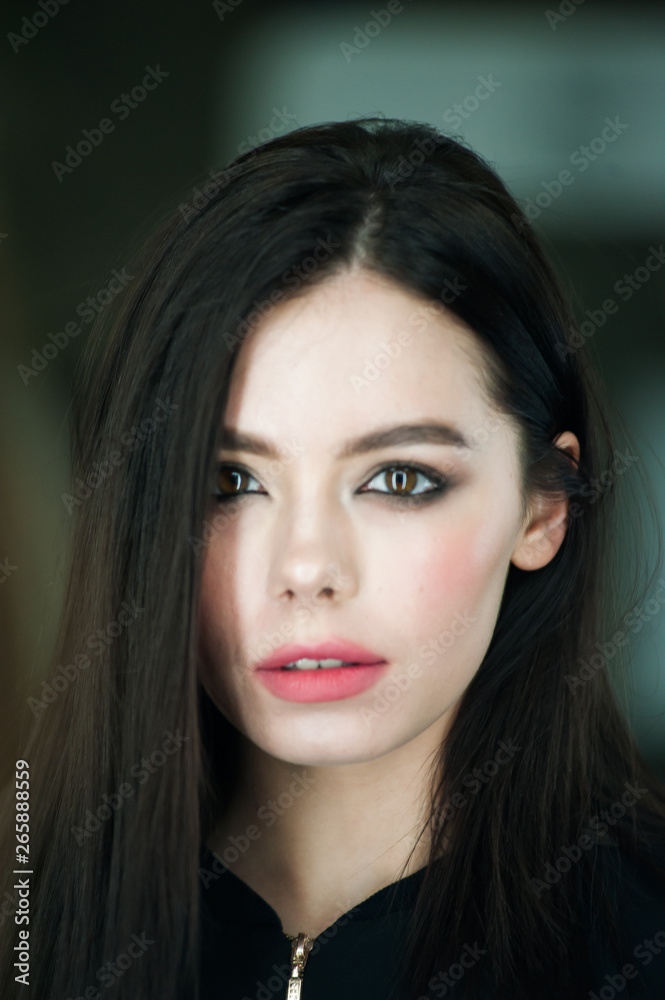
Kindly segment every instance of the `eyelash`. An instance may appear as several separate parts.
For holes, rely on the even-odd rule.
[[[434,483],[434,486],[417,494],[402,494],[392,493],[388,490],[364,489],[360,493],[370,493],[384,495],[389,502],[402,506],[408,504],[413,507],[431,502],[444,493],[450,485],[450,481],[435,470],[417,463],[393,463],[383,465],[371,475],[367,482],[370,482],[382,474],[395,471],[411,471],[420,474]],[[254,494],[261,495],[257,490],[245,490],[237,493],[225,494],[217,492],[212,493],[215,502],[222,504],[235,500],[243,496]],[[217,467],[217,475],[226,469],[241,473],[258,482],[252,474],[242,466],[229,463],[220,463]]]

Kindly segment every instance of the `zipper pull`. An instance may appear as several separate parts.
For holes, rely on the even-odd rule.
[[[297,938],[293,939],[293,943],[291,949],[291,964],[292,968],[291,975],[288,981],[287,995],[286,1000],[300,1000],[301,996],[302,982],[302,976],[309,952],[313,945],[313,941],[304,933],[299,933]]]

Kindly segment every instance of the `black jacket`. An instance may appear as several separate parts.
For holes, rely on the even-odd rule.
[[[200,1000],[287,1000],[292,942],[282,930],[280,918],[268,903],[229,869],[204,845],[201,849],[201,983]],[[395,991],[408,921],[424,873],[424,868],[376,892],[347,912],[317,938],[307,956],[302,976],[301,1000],[406,1000]],[[588,1000],[665,1000],[665,891],[654,888],[646,876],[627,866],[622,869],[617,899],[621,925],[633,947],[617,961],[608,958],[601,938],[592,943],[592,960],[597,970],[597,987]],[[464,1000],[463,973],[454,986],[432,981],[427,1000],[443,997]],[[473,953],[474,943],[460,968],[480,959]],[[622,975],[627,963],[643,978]]]

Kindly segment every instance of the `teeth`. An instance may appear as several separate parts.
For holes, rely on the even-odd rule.
[[[286,665],[281,669],[293,670],[298,669],[303,670],[324,669],[332,667],[338,667],[344,665],[353,665],[345,661],[330,658],[320,660],[316,660],[309,658],[301,658]]]

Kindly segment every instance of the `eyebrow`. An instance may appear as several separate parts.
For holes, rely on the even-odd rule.
[[[437,422],[405,424],[379,429],[359,437],[348,439],[338,453],[337,458],[344,459],[395,445],[414,443],[429,443],[454,446],[458,448],[471,449],[471,445],[467,439],[458,429],[451,425]],[[280,459],[280,453],[269,441],[255,435],[239,432],[232,428],[226,427],[222,429],[220,448],[231,451],[243,451],[273,459]]]

